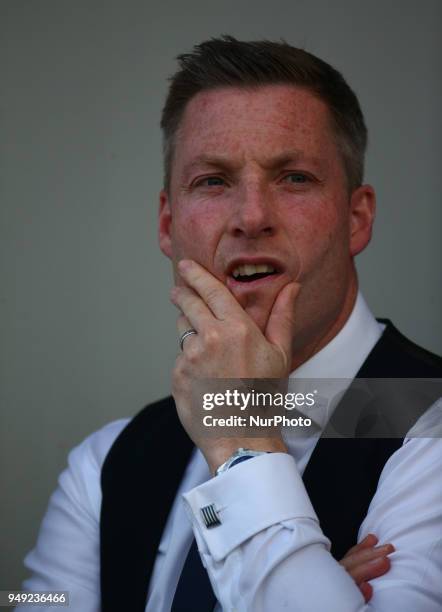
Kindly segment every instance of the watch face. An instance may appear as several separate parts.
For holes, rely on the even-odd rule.
[[[246,461],[249,459],[253,458],[255,455],[241,455],[233,460],[230,464],[229,467],[230,468],[244,461]]]
[[[235,465],[242,462],[257,456],[264,454],[268,454],[269,451],[254,451],[250,449],[239,448],[238,450],[234,452],[232,456],[228,459],[215,471],[215,475],[218,475],[226,471]]]

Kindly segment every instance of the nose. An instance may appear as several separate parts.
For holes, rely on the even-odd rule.
[[[230,231],[236,237],[254,238],[273,235],[275,231],[276,213],[270,195],[264,186],[258,184],[245,186],[241,190],[237,195],[233,213],[230,220]]]

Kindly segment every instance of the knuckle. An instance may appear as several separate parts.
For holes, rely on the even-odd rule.
[[[173,382],[178,381],[183,377],[184,373],[184,361],[181,354],[176,359],[174,368],[172,374],[172,378]]]
[[[219,299],[219,292],[217,288],[215,287],[209,287],[211,288],[207,289],[206,296],[207,302],[209,306],[215,302]]]
[[[203,336],[203,340],[206,347],[210,348],[214,348],[219,342],[219,333],[216,329],[212,328],[208,328],[204,333]]]
[[[196,341],[190,342],[189,340],[187,347],[185,347],[185,355],[190,364],[195,364],[199,359],[200,355],[200,351],[198,343]]]
[[[238,321],[235,325],[233,329],[236,338],[240,337],[238,338],[244,339],[248,336],[249,330],[248,326],[242,321]]]
[[[172,387],[172,391],[173,395],[182,393],[187,392],[189,385],[188,364],[181,354],[176,360],[174,369],[173,370],[171,379]]]

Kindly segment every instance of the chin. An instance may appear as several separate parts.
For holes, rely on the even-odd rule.
[[[250,317],[264,334],[267,325],[268,319],[271,311],[265,311],[261,308],[253,307],[246,307],[245,310]]]

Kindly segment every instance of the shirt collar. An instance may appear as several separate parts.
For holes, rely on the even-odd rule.
[[[340,398],[350,384],[385,329],[385,325],[378,323],[374,317],[360,292],[358,292],[352,312],[341,330],[326,346],[290,374],[289,390],[315,394],[315,402],[313,406],[299,408],[299,412],[312,419],[319,429],[323,429],[330,418]],[[304,436],[305,434],[297,432],[296,428],[290,432],[295,438],[299,435]]]

